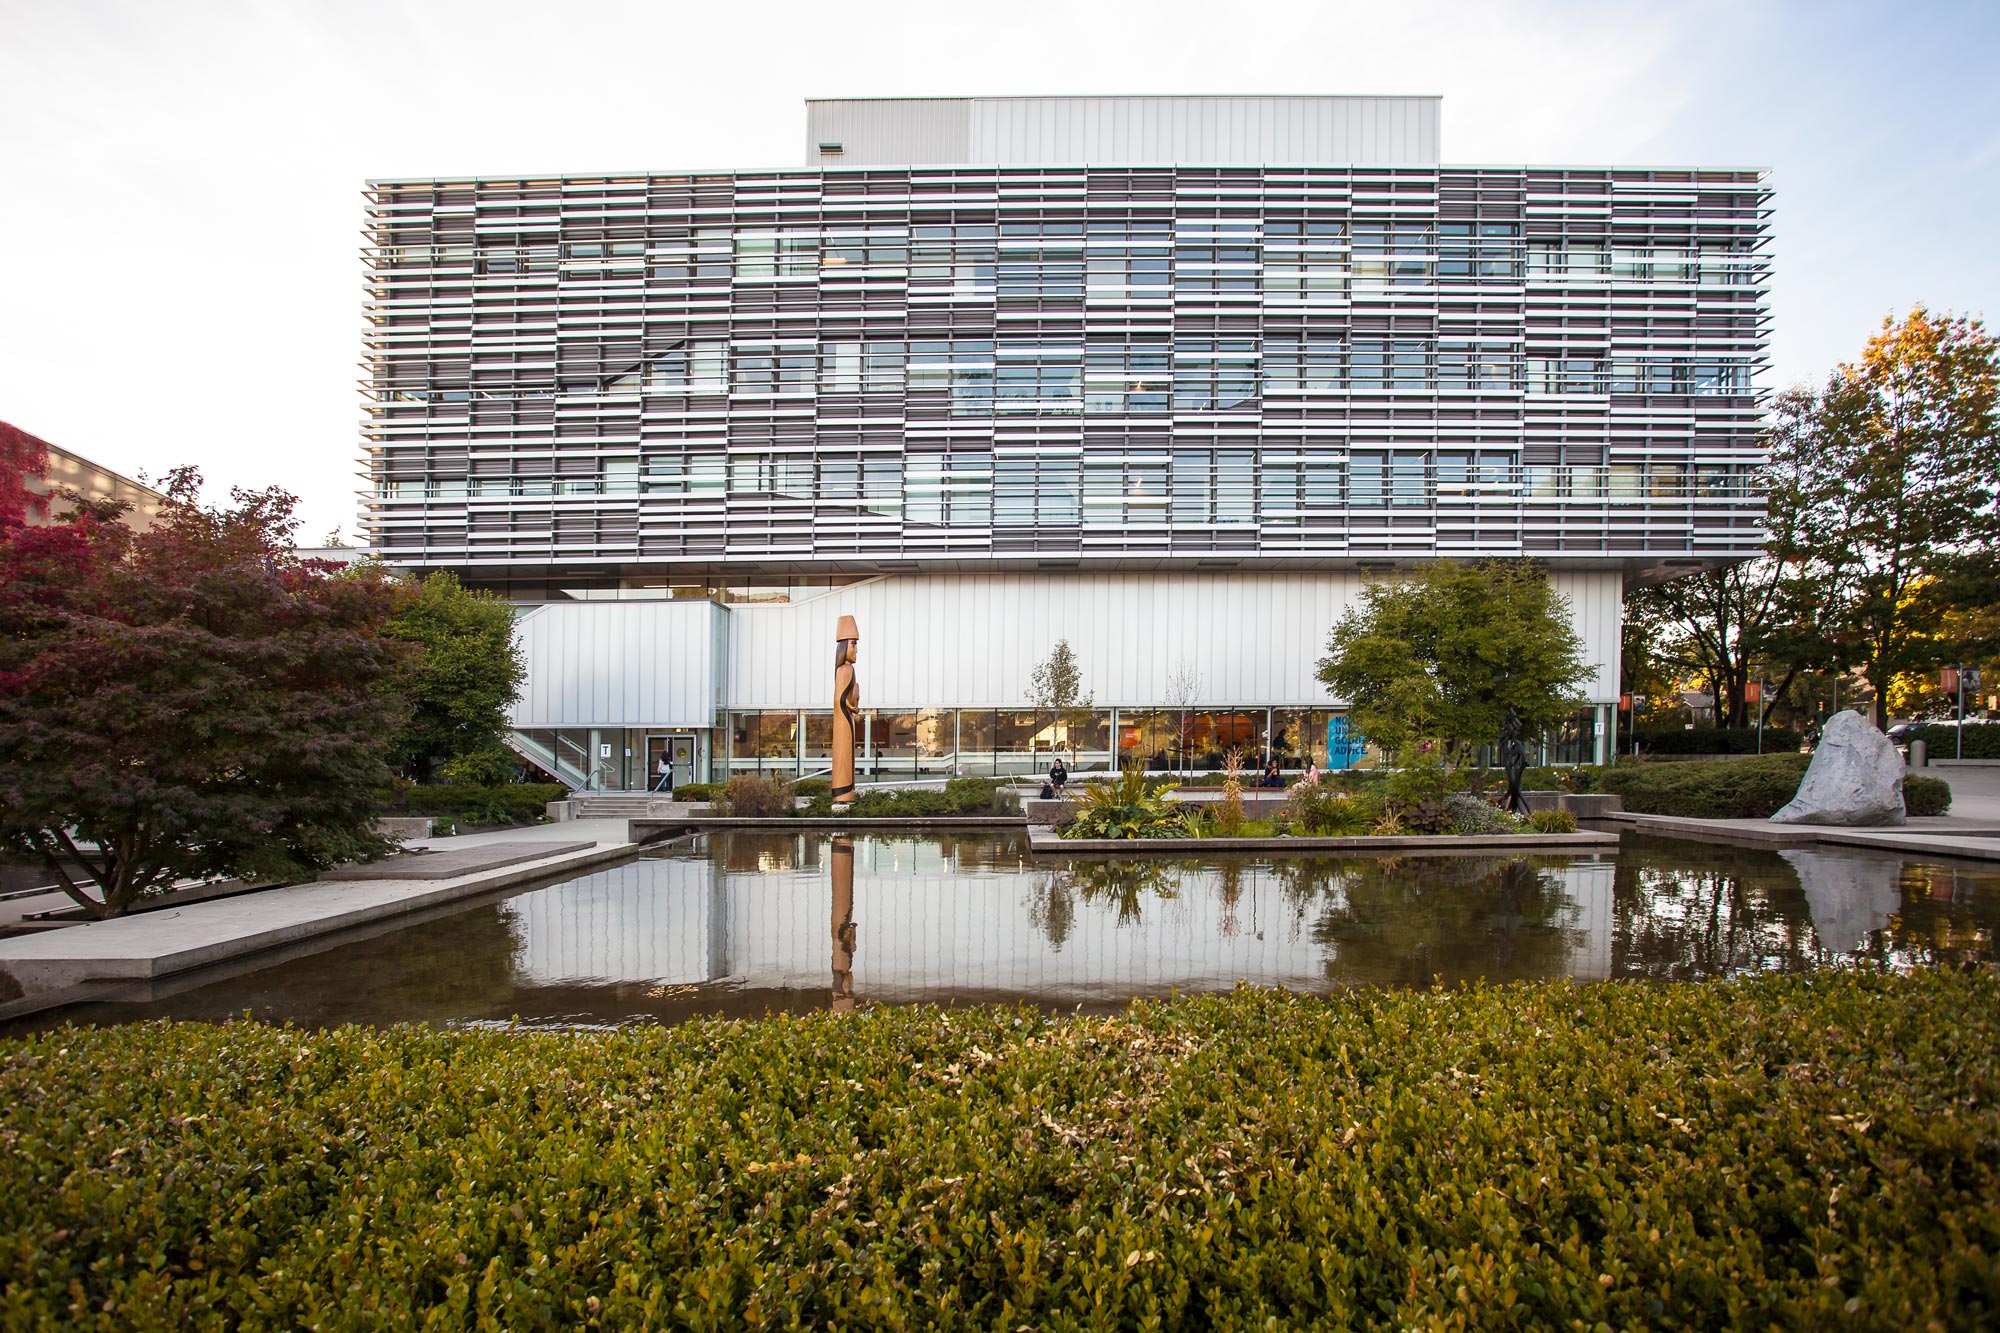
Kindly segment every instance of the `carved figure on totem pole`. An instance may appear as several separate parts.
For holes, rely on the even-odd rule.
[[[859,692],[855,665],[858,659],[858,628],[852,615],[840,617],[836,631],[837,643],[835,660],[834,703],[831,766],[831,802],[837,808],[849,806],[855,801],[854,749],[860,723]]]
[[[1521,790],[1521,783],[1527,764],[1526,749],[1521,739],[1522,721],[1516,709],[1510,705],[1500,734],[1498,750],[1499,761],[1507,779],[1508,789],[1506,809],[1511,814],[1524,816],[1529,812]]]

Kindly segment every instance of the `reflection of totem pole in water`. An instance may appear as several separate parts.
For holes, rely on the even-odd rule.
[[[854,848],[851,838],[833,838],[831,863],[832,891],[831,934],[832,940],[832,981],[831,1006],[836,1012],[854,1009],[853,962],[857,947],[857,927],[853,919],[853,868]]]
[[[858,656],[858,629],[853,616],[842,616],[836,626],[837,646],[835,662],[835,707],[832,722],[831,791],[832,804],[837,807],[851,806],[855,798],[854,747],[860,718],[859,693],[855,666]]]
[[[1508,783],[1507,812],[1516,815],[1527,815],[1528,808],[1521,792],[1522,777],[1527,764],[1525,747],[1521,740],[1522,722],[1516,708],[1509,706],[1500,734],[1499,759]]]

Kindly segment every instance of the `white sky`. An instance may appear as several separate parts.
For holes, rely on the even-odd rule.
[[[1774,384],[1815,379],[1855,353],[1884,315],[1913,304],[2000,316],[2000,3],[1673,3],[1153,0],[708,4],[573,0],[0,0],[0,417],[121,471],[157,475],[184,461],[201,467],[212,489],[280,484],[302,496],[302,541],[354,526],[359,467],[362,183],[370,177],[790,165],[802,156],[805,97],[1084,93],[1441,93],[1447,163],[1768,165],[1777,191]]]

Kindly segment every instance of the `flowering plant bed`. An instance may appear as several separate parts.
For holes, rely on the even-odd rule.
[[[1134,1007],[1118,1018],[1056,1017],[1014,1009],[890,1009],[576,1034],[172,1024],[66,1031],[0,1044],[0,1284],[11,1326],[157,1330],[192,1328],[1140,1327],[1983,1327],[2000,1314],[2000,977],[1989,971],[1891,975],[1840,971],[1707,985],[1534,984],[1427,991],[1346,990],[1324,999],[1258,991]]]
[[[1325,852],[1528,852],[1537,850],[1604,851],[1618,847],[1619,834],[1606,832],[1408,835],[1380,835],[1362,834],[1320,836],[1247,831],[1234,836],[1211,834],[1199,837],[1151,836],[1121,839],[1074,837],[1043,826],[1030,826],[1030,848],[1032,852],[1058,855],[1092,852],[1115,852],[1120,855],[1183,856],[1190,853],[1254,851],[1279,857]]]
[[[1061,838],[1084,841],[1170,840],[1187,844],[1296,836],[1311,838],[1412,838],[1576,834],[1576,815],[1566,810],[1538,810],[1521,819],[1507,814],[1491,802],[1471,793],[1430,786],[1413,795],[1393,791],[1356,793],[1333,785],[1303,780],[1286,790],[1283,806],[1267,818],[1250,818],[1250,803],[1234,772],[1219,799],[1190,802],[1174,800],[1176,786],[1154,784],[1136,770],[1128,770],[1118,782],[1094,784],[1074,792],[1075,814],[1059,825]]]

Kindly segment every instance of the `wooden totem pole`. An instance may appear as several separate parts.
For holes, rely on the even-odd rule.
[[[854,747],[860,721],[859,694],[855,664],[858,658],[858,629],[853,616],[841,616],[836,630],[835,687],[831,765],[831,798],[834,808],[848,807],[855,801]]]

